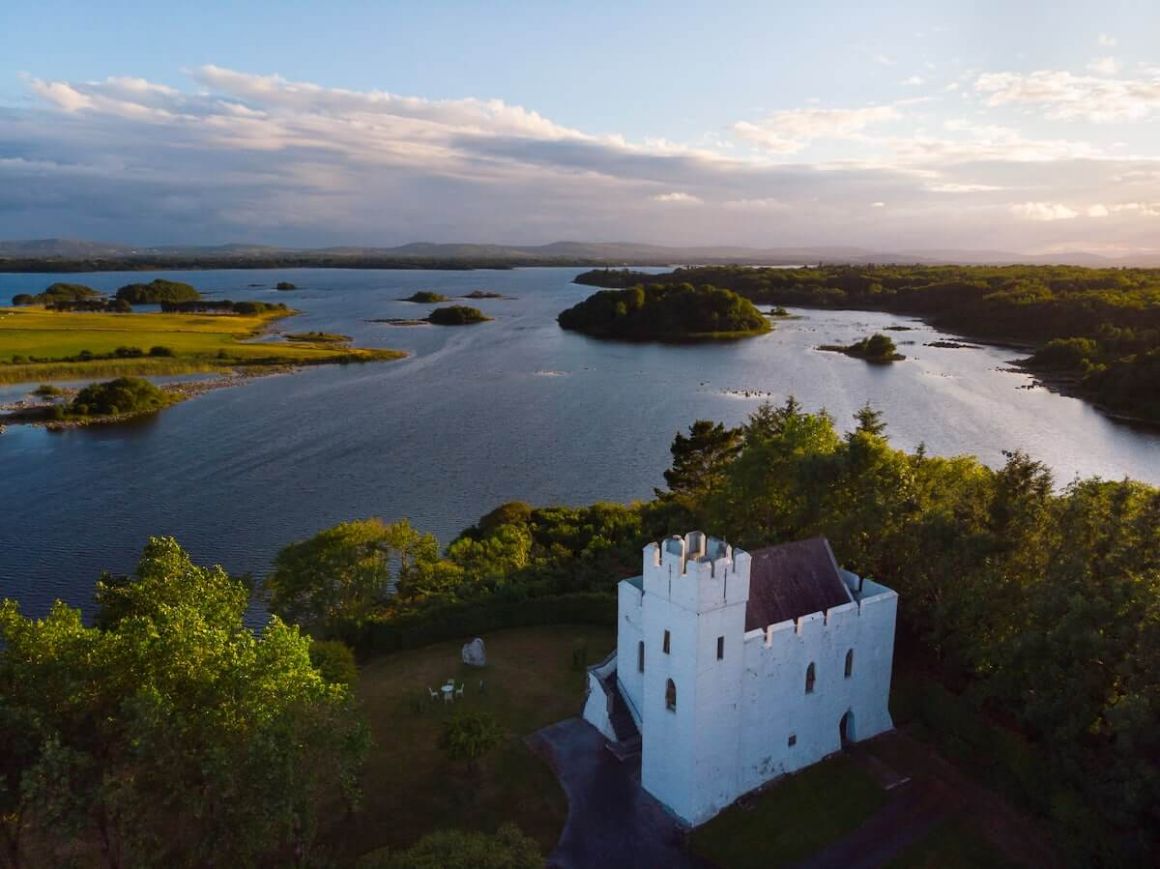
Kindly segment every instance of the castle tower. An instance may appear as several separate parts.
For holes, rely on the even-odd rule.
[[[684,820],[695,825],[735,799],[743,689],[745,612],[749,597],[750,555],[696,531],[683,537],[675,536],[644,548],[642,616],[645,659],[640,713],[642,720],[642,785]]]

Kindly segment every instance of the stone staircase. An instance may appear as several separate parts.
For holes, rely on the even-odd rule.
[[[641,749],[641,736],[617,682],[615,668],[599,680],[609,700],[609,720],[616,737],[615,741],[609,741],[607,747],[619,760],[623,761],[639,756]]]

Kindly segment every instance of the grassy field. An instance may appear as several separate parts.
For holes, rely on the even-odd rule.
[[[836,756],[791,776],[755,797],[736,804],[692,833],[691,848],[717,865],[731,869],[758,869],[791,864],[805,858],[857,827],[874,813],[885,801],[885,793],[871,776],[846,757]]]
[[[888,864],[889,869],[1009,869],[1013,869],[1020,864],[1009,861],[1003,854],[991,846],[978,830],[965,818],[948,818],[935,826],[929,833]]]
[[[614,630],[590,626],[552,626],[507,630],[484,636],[489,664],[483,669],[468,668],[460,662],[460,642],[443,643],[374,659],[363,665],[358,690],[371,725],[374,741],[363,783],[364,796],[361,810],[342,821],[323,838],[343,861],[389,846],[402,848],[437,828],[481,829],[492,834],[503,821],[513,821],[540,843],[545,855],[557,840],[567,812],[566,798],[549,767],[527,749],[523,737],[550,723],[579,714],[583,698],[585,669],[573,666],[573,651],[584,646],[589,664],[601,659],[615,644]],[[492,711],[507,731],[505,743],[483,762],[476,775],[447,759],[437,744],[444,720],[458,710]],[[465,684],[465,697],[453,705],[430,701],[427,688],[437,688],[451,676]]]
[[[309,341],[246,343],[285,314],[273,313],[249,316],[146,313],[122,314],[48,311],[40,307],[0,308],[0,383],[172,374],[211,371],[226,367],[262,365],[300,365],[399,358],[399,351],[341,347],[327,341]],[[85,351],[97,356],[112,354],[118,347],[135,347],[147,352],[154,346],[168,347],[174,356],[66,361]],[[30,357],[46,361],[22,362]]]

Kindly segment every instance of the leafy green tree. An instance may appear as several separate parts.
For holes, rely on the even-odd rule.
[[[738,450],[741,440],[740,433],[735,429],[728,429],[722,424],[704,420],[697,420],[691,425],[687,436],[678,432],[670,448],[673,457],[671,467],[663,473],[671,495],[693,497],[704,494],[723,482],[725,469]]]
[[[44,619],[25,619],[11,600],[0,606],[0,714],[13,732],[3,740],[5,834],[10,853],[34,854],[35,861],[54,864],[90,853],[107,866],[301,865],[310,859],[320,805],[342,795],[355,798],[355,776],[367,746],[367,735],[347,686],[327,682],[309,660],[309,639],[274,617],[258,635],[243,624],[249,599],[244,586],[217,568],[198,568],[171,538],[152,538],[132,579],[101,588],[101,627],[85,627],[78,612],[57,602]]]
[[[359,622],[384,604],[395,584],[405,586],[424,565],[438,558],[438,543],[432,535],[420,533],[405,520],[388,524],[376,518],[344,522],[313,537],[287,546],[276,556],[273,570],[264,583],[271,611],[315,633],[326,633],[341,622]]]
[[[310,646],[310,661],[326,681],[354,687],[358,678],[358,666],[352,649],[340,640],[324,640],[312,639]]]
[[[479,761],[502,742],[504,735],[503,727],[492,713],[485,711],[459,713],[446,720],[440,740],[440,745],[451,760],[466,763],[468,770],[472,772],[477,771]]]

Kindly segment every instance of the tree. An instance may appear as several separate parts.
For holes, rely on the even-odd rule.
[[[697,420],[691,425],[687,436],[680,433],[676,435],[670,449],[673,459],[671,468],[663,473],[671,495],[692,497],[703,494],[721,483],[725,468],[735,455],[740,443],[740,433],[734,429],[728,429],[722,424],[704,420]],[[661,497],[666,493],[657,492]]]
[[[465,762],[469,771],[475,773],[478,769],[478,762],[502,741],[504,733],[503,728],[492,713],[484,711],[461,713],[446,720],[439,744],[451,760]]]
[[[99,627],[85,627],[78,612],[58,602],[42,620],[25,618],[11,600],[0,606],[0,707],[5,838],[15,866],[30,852],[37,863],[56,864],[96,850],[105,866],[216,865],[250,866],[262,861],[298,866],[310,858],[319,805],[340,795],[355,797],[355,776],[367,746],[367,733],[347,686],[328,682],[311,663],[309,639],[274,616],[258,635],[243,623],[249,601],[245,586],[217,568],[198,568],[171,538],[151,539],[131,580],[103,586]]]
[[[876,436],[883,436],[887,425],[883,420],[882,412],[875,409],[867,402],[853,415],[858,423],[856,431]]]
[[[271,612],[312,632],[324,634],[343,622],[363,620],[385,602],[395,584],[407,584],[415,572],[438,558],[438,543],[432,535],[420,533],[405,520],[387,525],[378,517],[342,523],[318,533],[314,537],[287,546],[276,556],[273,570],[264,583]]]

